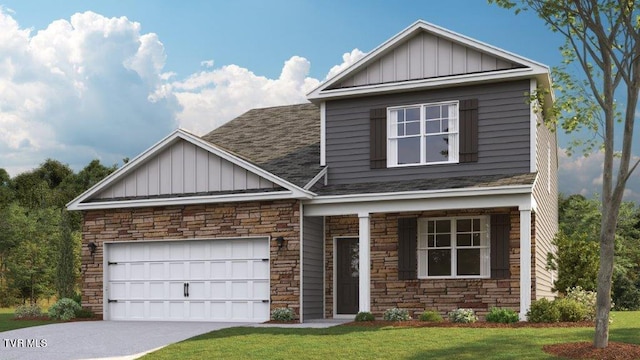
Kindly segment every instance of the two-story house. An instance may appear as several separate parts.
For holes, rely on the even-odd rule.
[[[537,88],[550,89],[549,70],[547,66],[419,20],[369,53],[365,57],[308,94],[310,103],[252,110],[201,137],[178,129],[67,205],[83,212],[82,257],[82,304],[107,319],[138,320],[266,321],[275,307],[293,308],[299,320],[352,317],[360,311],[370,311],[377,317],[391,307],[407,308],[414,315],[428,309],[445,313],[457,308],[473,308],[481,317],[492,307],[512,308],[524,316],[533,299],[552,296],[553,273],[545,269],[547,253],[554,250],[551,241],[557,229],[556,135],[543,124],[541,112],[553,99],[547,96],[543,105],[528,99]]]

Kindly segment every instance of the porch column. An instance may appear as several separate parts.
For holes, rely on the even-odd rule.
[[[359,221],[359,311],[361,312],[365,311],[370,312],[370,262],[370,222],[369,213],[358,213]]]
[[[526,320],[526,314],[530,307],[531,303],[531,220],[531,209],[523,210],[522,208],[520,211],[520,315],[520,320]]]

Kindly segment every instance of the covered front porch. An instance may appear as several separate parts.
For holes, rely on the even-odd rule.
[[[520,316],[523,320],[532,300],[532,220],[535,205],[530,193],[506,193],[502,193],[462,194],[455,196],[438,196],[434,194],[422,198],[394,196],[386,199],[361,198],[356,201],[339,201],[344,199],[317,199],[303,204],[302,293],[302,321],[321,316],[325,318],[352,318],[358,311],[369,311],[379,318],[386,309],[394,307],[406,308],[413,315],[427,309],[445,313],[459,307],[475,308],[481,315],[492,306],[507,307],[520,312]],[[475,221],[486,225],[487,238],[486,249],[480,246],[473,250],[479,255],[478,272],[466,275],[457,262],[464,263],[453,255],[452,274],[429,274],[439,270],[425,264],[429,249],[424,241],[416,241],[416,234],[410,235],[417,246],[406,248],[401,244],[407,233],[404,229],[412,223],[420,223],[417,227],[427,229],[429,223],[448,221],[461,225]],[[500,214],[508,223],[506,253],[499,253],[497,240],[489,235],[498,231],[494,226]],[[322,274],[310,257],[312,251],[322,263]],[[507,264],[505,269],[495,269],[500,261]],[[403,259],[412,257],[417,260],[407,265]],[[319,282],[323,284],[319,299]],[[309,276],[308,272],[317,274],[315,278]]]

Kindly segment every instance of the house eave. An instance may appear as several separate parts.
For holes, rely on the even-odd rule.
[[[208,195],[185,197],[172,197],[166,198],[144,199],[115,200],[90,202],[73,204],[68,207],[69,210],[75,210],[79,211],[86,210],[95,210],[124,208],[157,207],[208,204],[227,202],[265,201],[269,200],[310,199],[312,195],[308,195],[301,197],[290,190],[273,192],[242,194]]]
[[[385,83],[366,85],[355,87],[324,90],[307,95],[308,101],[316,102],[339,98],[354,97],[375,94],[376,95],[410,91],[427,90],[455,86],[472,85],[482,83],[536,78],[548,86],[549,82],[549,78],[548,71],[530,68],[519,68],[515,69],[502,70],[482,73],[465,74],[443,77],[412,80],[403,82]]]
[[[533,189],[532,185],[516,185],[512,186],[453,189],[416,191],[397,192],[362,194],[336,195],[324,196],[317,196],[310,200],[305,201],[305,204],[313,205],[318,204],[331,204],[355,202],[366,202],[396,200],[433,199],[451,197],[468,197],[494,195],[531,194]]]

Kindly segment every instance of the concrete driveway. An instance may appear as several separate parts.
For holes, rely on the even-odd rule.
[[[204,333],[221,329],[238,326],[255,325],[247,323],[173,322],[133,322],[111,321],[83,321],[45,325],[4,332],[0,332],[0,359],[7,360],[39,360],[43,359],[54,360],[105,359],[134,359],[149,351]]]

